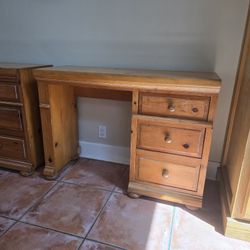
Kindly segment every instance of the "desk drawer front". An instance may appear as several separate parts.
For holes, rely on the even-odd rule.
[[[21,114],[21,109],[16,107],[6,107],[0,106],[0,129],[12,130],[19,131],[23,131],[23,128]]]
[[[25,143],[23,139],[7,137],[1,137],[0,135],[0,157],[13,159],[20,160],[25,160],[26,158]]]
[[[166,155],[162,157],[162,153],[150,152],[145,151],[141,151],[141,153],[137,155],[137,178],[138,180],[156,184],[178,188],[193,191],[197,191],[199,178],[200,168],[200,163],[194,161],[193,163],[189,161],[185,162],[180,158],[176,158],[174,159]]]
[[[18,86],[15,84],[8,83],[4,83],[0,82],[0,101],[12,101],[16,102],[19,101]]]
[[[139,148],[168,153],[183,155],[194,157],[201,158],[204,140],[205,132],[205,128],[199,127],[192,128],[192,125],[186,126],[180,126],[174,124],[170,124],[166,121],[155,119],[154,121],[145,119],[139,120],[137,122],[138,126],[137,147]]]
[[[209,97],[192,97],[168,95],[160,95],[147,93],[143,93],[140,95],[139,108],[139,113],[149,115],[153,115],[167,117],[190,118],[197,120],[207,120],[208,115],[209,103]]]

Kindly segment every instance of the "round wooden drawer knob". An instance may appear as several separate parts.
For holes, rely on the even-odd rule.
[[[172,143],[172,139],[171,139],[170,135],[166,135],[164,139],[165,142],[169,144]]]
[[[162,177],[167,178],[169,177],[169,171],[167,169],[163,169],[162,172]]]
[[[187,149],[189,148],[189,144],[185,143],[187,144],[183,144],[183,146],[186,150]]]
[[[175,107],[173,105],[169,105],[168,108],[168,109],[171,113],[174,112],[175,112]]]
[[[192,108],[192,110],[195,114],[196,113],[199,111],[198,108]]]

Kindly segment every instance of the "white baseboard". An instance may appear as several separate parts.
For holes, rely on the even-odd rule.
[[[102,160],[112,162],[124,164],[129,164],[130,154],[130,149],[129,147],[125,147],[110,145],[105,144],[95,143],[84,141],[79,141],[79,144],[81,149],[80,153],[80,157],[84,157],[98,160]],[[216,176],[217,168],[220,166],[220,162],[208,161],[207,179],[216,180]]]
[[[112,162],[124,164],[129,164],[130,154],[130,149],[129,147],[125,147],[109,145],[105,144],[95,143],[84,141],[79,141],[79,144],[81,149],[80,153],[80,157],[84,157],[98,160],[102,160]]]

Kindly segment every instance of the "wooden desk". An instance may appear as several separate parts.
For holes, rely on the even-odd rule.
[[[194,207],[201,207],[205,179],[210,148],[214,114],[220,87],[220,80],[217,75],[213,73],[170,72],[164,71],[107,69],[79,67],[56,67],[36,70],[34,74],[38,84],[45,157],[45,163],[44,176],[54,178],[66,163],[78,157],[78,140],[76,96],[93,95],[103,97],[100,89],[103,89],[104,98],[113,98],[129,99],[132,94],[131,150],[130,177],[128,191],[133,198],[139,195],[144,195],[185,204]]]

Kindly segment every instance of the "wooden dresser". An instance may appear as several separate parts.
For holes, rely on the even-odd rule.
[[[36,82],[32,75],[32,69],[41,67],[45,67],[41,65],[15,64],[0,64],[0,167],[4,167],[12,169],[19,170],[24,175],[30,175],[36,166],[44,164],[43,149],[38,101],[38,94]]]
[[[77,133],[77,117],[75,97],[84,95],[84,89],[92,88],[92,93],[96,91],[100,94],[100,89],[104,89],[107,97],[107,90],[132,95],[132,115],[131,138],[130,175],[128,190],[130,197],[136,197],[143,195],[176,202],[192,207],[201,207],[209,153],[210,149],[214,115],[220,86],[220,79],[213,73],[170,72],[164,71],[107,69],[79,67],[57,67],[53,68],[35,70],[34,75],[38,82],[40,104],[45,152],[45,176],[52,178],[57,175],[61,168],[77,155],[78,138]]]

